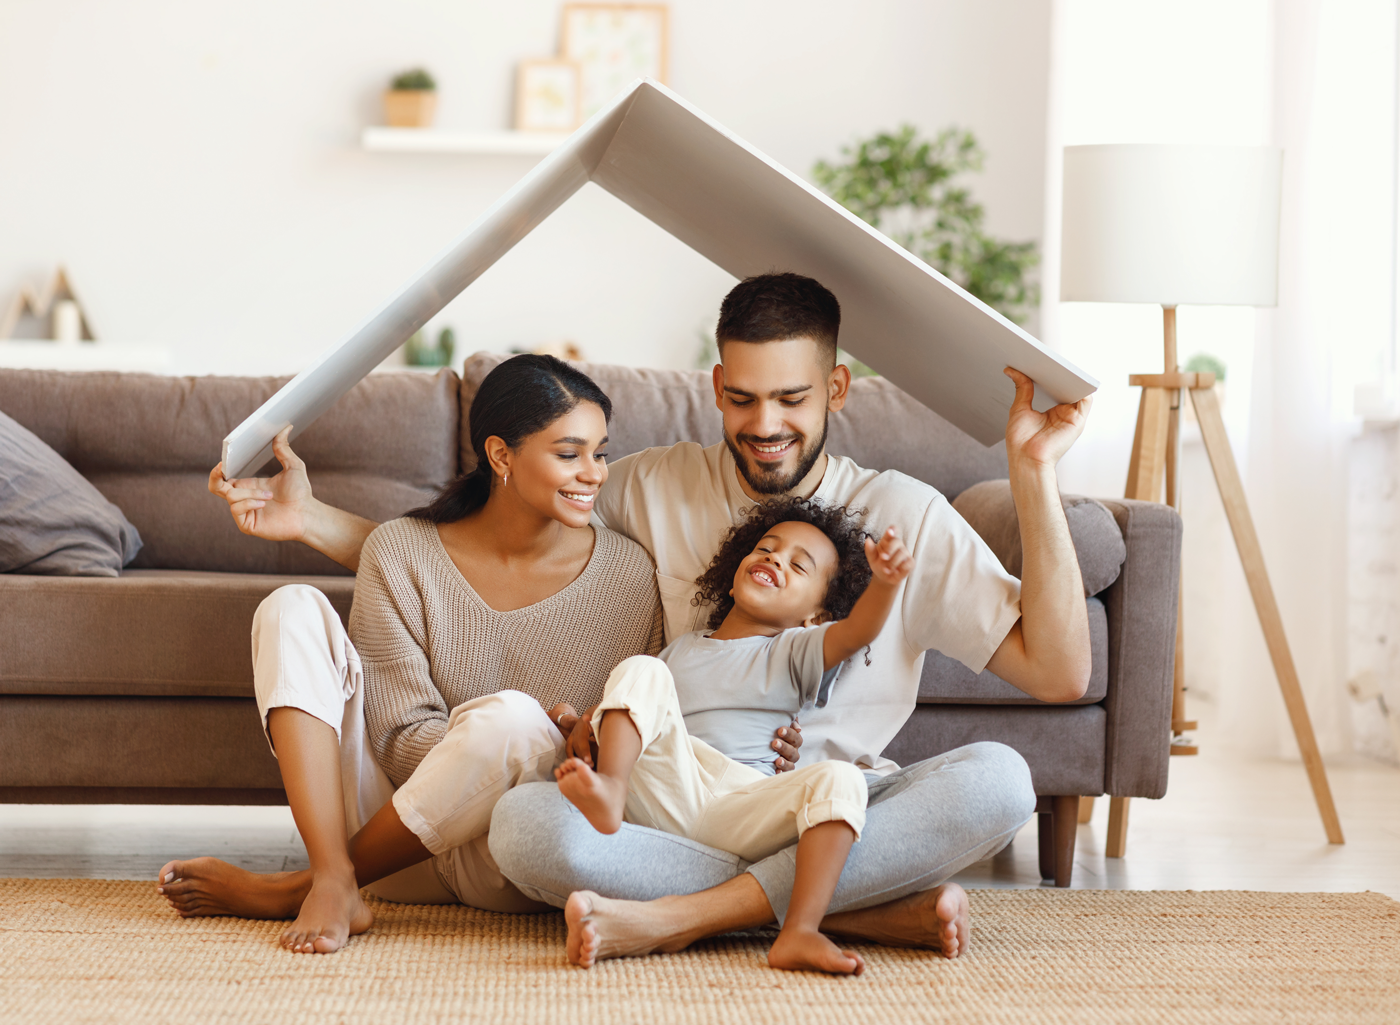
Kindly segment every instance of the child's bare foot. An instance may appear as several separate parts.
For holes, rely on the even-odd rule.
[[[374,918],[361,896],[352,870],[349,874],[321,872],[315,875],[310,889],[296,919],[280,938],[281,945],[296,953],[333,953],[342,948],[350,936],[366,932]]]
[[[626,784],[596,772],[578,758],[569,758],[555,772],[560,792],[576,806],[595,829],[604,834],[617,833],[622,823],[627,793]]]
[[[770,949],[767,961],[771,967],[787,970],[811,970],[839,974],[859,975],[864,971],[865,963],[859,955],[851,951],[843,951],[821,933],[795,930],[783,929]]]

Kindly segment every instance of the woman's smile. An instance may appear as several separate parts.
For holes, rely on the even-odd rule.
[[[597,492],[566,490],[561,489],[558,493],[570,504],[582,510],[591,510],[595,500]]]

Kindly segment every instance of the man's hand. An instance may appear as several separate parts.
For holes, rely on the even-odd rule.
[[[911,573],[914,563],[911,554],[899,538],[895,526],[889,526],[878,542],[867,536],[865,542],[865,550],[872,573],[872,580],[891,587],[896,587]]]
[[[226,500],[235,523],[242,533],[269,540],[301,540],[305,535],[309,510],[314,501],[304,462],[291,449],[288,439],[292,427],[287,427],[273,440],[273,452],[284,469],[271,478],[244,478],[229,481],[224,477],[222,462],[210,472],[208,487],[210,492]]]
[[[800,756],[800,749],[803,741],[800,724],[794,719],[788,727],[782,727],[775,731],[775,737],[770,746],[778,755],[774,762],[775,772],[783,772],[795,769]]]
[[[1027,462],[1053,468],[1083,431],[1092,401],[1092,395],[1071,404],[1060,404],[1043,413],[1033,410],[1034,383],[1029,377],[1010,367],[1005,367],[1004,372],[1016,385],[1016,394],[1010,411],[1006,436],[1009,463]]]

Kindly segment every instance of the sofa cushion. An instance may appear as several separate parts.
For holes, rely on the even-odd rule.
[[[1086,603],[1090,632],[1092,657],[1091,676],[1084,696],[1075,702],[1046,703],[1032,697],[988,670],[976,675],[961,663],[933,649],[927,653],[920,681],[918,702],[922,704],[1041,705],[1080,705],[1097,703],[1106,697],[1108,685],[1108,623],[1104,603],[1097,598],[1087,598]]]
[[[116,578],[79,578],[14,575],[0,576],[0,694],[55,695],[252,697],[251,623],[258,603],[278,586],[305,582],[322,589],[345,622],[348,618],[355,580],[347,577],[300,577],[169,570],[129,570]]]
[[[1080,567],[1086,595],[1095,595],[1108,588],[1118,577],[1126,556],[1126,546],[1120,529],[1112,513],[1102,504],[1094,499],[1072,495],[1062,495],[1061,500]],[[1023,557],[1018,519],[1008,480],[987,480],[967,489],[953,501],[953,506],[972,526],[998,557],[1008,572],[1020,578]]]
[[[0,572],[20,572],[34,574],[114,577],[138,554],[142,543],[139,534],[117,506],[111,503],[59,454],[15,420],[0,411]]]
[[[986,448],[881,377],[854,380],[844,410],[830,415],[828,451],[848,456],[866,468],[899,470],[926,482],[950,498],[976,482],[1007,474],[1004,444]],[[638,369],[581,362],[578,367],[590,375],[613,401],[614,415],[610,430],[609,453],[614,459],[650,447],[692,440],[708,446],[722,439],[721,415],[715,405],[711,372]],[[468,411],[483,378],[507,356],[479,352],[466,361],[462,381],[461,459],[465,470],[476,465],[470,444]],[[890,430],[890,424],[900,424],[899,431]]]
[[[141,374],[0,370],[0,408],[47,443],[126,513],[146,544],[132,567],[284,574],[348,574],[328,558],[297,542],[271,543],[242,535],[235,529],[224,502],[206,491],[209,472],[218,461],[223,437],[281,387],[289,378],[173,377]],[[374,373],[362,380],[296,439],[294,449],[307,465],[316,496],[323,501],[381,522],[428,501],[436,488],[457,475],[458,379],[449,369],[431,375],[417,372]]]

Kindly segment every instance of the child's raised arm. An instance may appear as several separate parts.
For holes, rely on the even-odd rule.
[[[893,605],[896,589],[913,568],[912,556],[891,525],[877,542],[869,537],[865,542],[865,550],[872,572],[870,584],[855,604],[849,616],[835,624],[826,631],[823,643],[824,668],[829,670],[874,641],[882,629]]]

